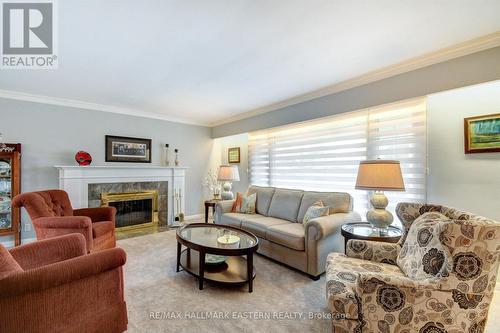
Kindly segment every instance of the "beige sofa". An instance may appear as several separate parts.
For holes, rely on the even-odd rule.
[[[215,223],[238,227],[251,232],[259,238],[259,253],[309,274],[313,279],[317,279],[325,270],[326,257],[331,252],[344,252],[344,241],[340,231],[341,225],[345,223],[361,221],[360,215],[352,211],[353,199],[348,193],[338,192],[313,192],[267,187],[250,186],[248,193],[257,193],[256,214],[231,213],[231,208],[234,200],[219,201],[216,206]],[[304,228],[302,221],[307,209],[318,200],[323,201],[324,205],[330,207],[329,215],[313,219]]]

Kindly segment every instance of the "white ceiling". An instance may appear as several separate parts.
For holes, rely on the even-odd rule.
[[[0,89],[74,100],[114,107],[116,111],[131,109],[149,116],[207,125],[343,81],[380,68],[500,30],[500,0],[262,0],[200,0],[140,1],[58,0],[59,20],[59,66],[58,70],[0,71]]]

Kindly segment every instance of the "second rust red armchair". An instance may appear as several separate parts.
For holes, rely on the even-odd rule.
[[[37,238],[39,240],[72,233],[77,233],[82,234],[85,238],[88,252],[92,252],[115,247],[116,243],[115,234],[115,219],[116,209],[112,207],[73,209],[67,193],[62,190],[48,190],[44,191],[32,192],[23,193],[13,198],[12,205],[16,207],[24,207],[27,211],[33,223]]]
[[[126,330],[128,321],[126,304],[124,296],[123,266],[127,260],[124,250],[117,248],[87,254],[84,237],[79,234],[70,234],[27,244],[8,250],[0,244],[0,332],[11,333],[43,333],[47,332],[74,333],[84,332],[89,333],[118,333]]]

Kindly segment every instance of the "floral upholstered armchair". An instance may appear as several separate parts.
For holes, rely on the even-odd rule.
[[[500,223],[489,219],[442,206],[411,203],[399,203],[396,212],[403,225],[403,235],[398,244],[356,240],[350,240],[347,245],[347,255],[336,253],[328,254],[326,270],[326,287],[328,306],[333,315],[333,332],[382,332],[457,333],[462,332],[479,333],[484,331],[488,314],[488,309],[493,295],[499,262],[500,238]]]

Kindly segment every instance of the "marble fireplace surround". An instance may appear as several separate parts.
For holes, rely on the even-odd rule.
[[[114,189],[126,189],[123,191],[120,190],[115,192],[128,192],[127,189],[131,189],[131,192],[148,189],[159,189],[159,206],[161,199],[166,199],[166,205],[165,209],[167,213],[166,222],[169,226],[173,224],[175,215],[178,213],[174,201],[174,194],[180,192],[180,201],[181,211],[185,213],[185,181],[186,167],[133,166],[54,166],[58,169],[59,175],[59,188],[65,190],[69,195],[73,208],[78,208],[95,207],[97,204],[95,200],[100,201],[100,197],[96,199],[96,189],[106,190],[102,192],[114,192]],[[92,184],[99,184],[102,186],[96,186]],[[159,221],[162,225],[165,222]]]
[[[134,182],[112,183],[98,183],[88,184],[88,207],[100,207],[101,203],[101,193],[130,193],[151,190],[158,190],[158,225],[162,226],[167,225],[168,213],[168,181],[156,181],[154,182]]]

